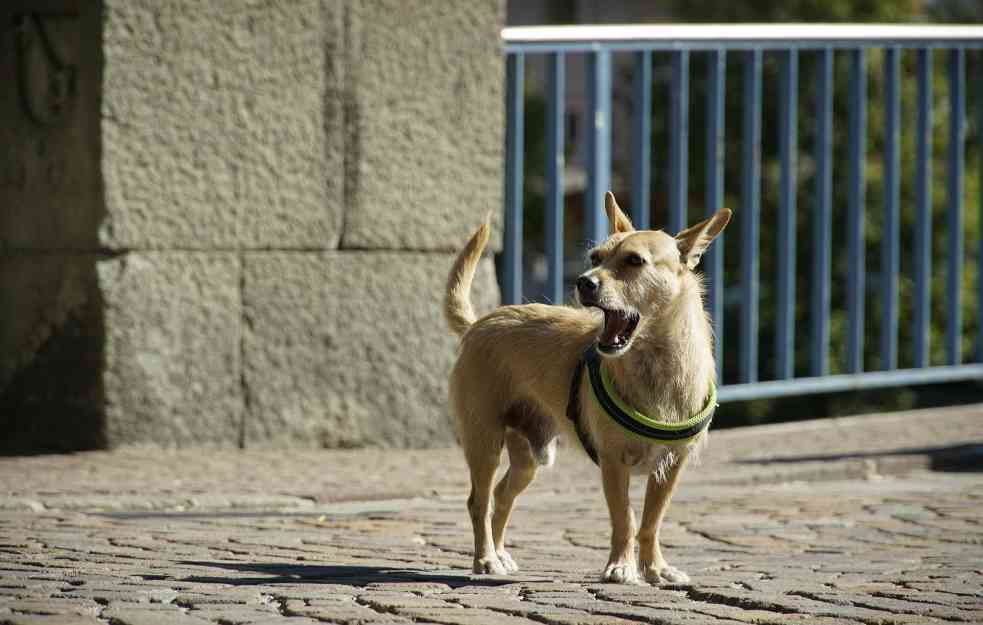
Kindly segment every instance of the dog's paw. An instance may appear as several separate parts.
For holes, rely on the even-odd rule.
[[[645,580],[653,584],[686,584],[690,583],[690,577],[684,572],[667,564],[665,564],[660,567],[652,565],[645,568],[644,573]]]
[[[507,569],[500,559],[496,556],[486,558],[479,558],[474,561],[473,570],[474,574],[483,574],[504,575],[508,573]]]
[[[632,562],[615,562],[607,565],[601,579],[606,582],[622,584],[642,585],[643,581],[634,563]]]
[[[505,569],[507,573],[513,573],[518,571],[519,567],[507,551],[503,550],[497,552],[498,557]]]

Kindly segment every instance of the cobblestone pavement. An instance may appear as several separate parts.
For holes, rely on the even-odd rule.
[[[142,450],[0,459],[0,624],[162,624],[463,623],[776,623],[983,623],[983,405],[915,414],[886,415],[715,432],[705,463],[694,468],[675,499],[662,538],[667,559],[693,576],[693,584],[665,587],[612,585],[597,581],[606,559],[609,528],[596,469],[569,451],[523,495],[513,519],[510,550],[523,570],[507,578],[470,575],[471,534],[464,508],[466,479],[458,451],[239,452],[232,450],[171,453]],[[632,489],[638,503],[642,483]]]

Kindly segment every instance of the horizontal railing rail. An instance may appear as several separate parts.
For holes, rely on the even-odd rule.
[[[681,24],[543,26],[510,27],[502,30],[502,38],[506,52],[589,51],[602,48],[619,51],[638,49],[657,50],[690,49],[740,49],[746,47],[758,49],[788,49],[834,47],[884,47],[888,46],[977,48],[983,46],[983,25],[867,24],[784,24]]]
[[[983,378],[983,337],[976,336],[975,364],[964,364],[962,287],[965,267],[965,153],[967,140],[983,143],[983,114],[978,137],[967,138],[967,51],[983,48],[983,25],[788,24],[666,25],[526,27],[506,28],[502,33],[506,64],[505,241],[502,288],[504,303],[523,302],[524,83],[527,56],[545,60],[545,203],[546,299],[564,302],[563,256],[566,87],[568,58],[583,58],[586,141],[583,162],[586,173],[584,239],[598,242],[608,234],[602,199],[612,180],[612,55],[631,55],[632,75],[630,204],[636,226],[651,226],[653,54],[669,54],[666,230],[673,233],[724,205],[725,138],[736,125],[740,138],[740,192],[734,222],[740,238],[739,284],[726,286],[738,293],[737,341],[724,331],[724,244],[718,241],[702,261],[707,280],[707,307],[714,326],[721,401]],[[764,54],[774,55],[777,61],[778,125],[778,199],[774,227],[779,244],[774,279],[774,371],[767,381],[759,381],[762,112]],[[945,305],[945,364],[931,367],[929,355],[932,293],[932,195],[933,61],[935,53],[946,55],[947,107]],[[899,368],[899,281],[901,257],[901,116],[902,52],[916,55],[917,104],[914,197],[917,223],[912,238],[912,366]],[[845,285],[845,355],[836,375],[830,375],[833,186],[834,58],[847,56],[846,140],[845,223],[844,249],[856,269],[847,273]],[[689,215],[689,113],[695,103],[690,101],[690,59],[695,54],[706,55],[704,215]],[[814,183],[810,214],[798,211],[798,161],[799,59],[807,54],[814,65],[815,93],[810,114],[817,124],[812,159]],[[869,50],[882,50],[883,145],[880,160],[883,176],[883,204],[875,207],[867,203]],[[812,260],[809,270],[808,346],[796,344],[796,233],[798,219],[810,219]],[[879,290],[879,371],[864,371],[865,295],[871,285]],[[883,211],[878,284],[868,285],[865,254],[865,224],[870,210]],[[741,119],[728,124],[725,115],[727,68],[735,59],[740,65]],[[795,377],[795,353],[804,347],[809,350],[808,375]],[[723,351],[737,344],[736,371],[723,371]],[[983,271],[977,271],[976,315],[983,314]],[[969,85],[979,88],[983,112],[983,67],[978,67]],[[977,264],[983,256],[983,241],[972,242]],[[983,223],[983,192],[978,200]]]

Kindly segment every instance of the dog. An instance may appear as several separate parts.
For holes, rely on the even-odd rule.
[[[578,277],[575,291],[581,307],[533,304],[502,306],[478,320],[468,296],[475,270],[491,231],[487,218],[459,254],[448,279],[443,312],[450,329],[460,336],[460,352],[451,374],[449,393],[459,441],[470,471],[471,490],[467,505],[474,532],[473,571],[478,574],[507,574],[519,568],[505,548],[505,533],[516,497],[533,481],[539,467],[553,465],[559,435],[595,454],[612,525],[610,554],[601,579],[617,583],[688,583],[688,574],[666,563],[659,544],[660,525],[687,461],[707,441],[706,426],[689,439],[668,441],[644,439],[627,430],[602,408],[591,371],[579,364],[586,351],[597,355],[595,368],[621,404],[667,424],[676,424],[715,407],[715,370],[712,329],[704,309],[702,279],[694,271],[702,254],[730,221],[731,211],[726,208],[673,236],[661,231],[637,231],[609,191],[604,202],[611,229],[610,238],[588,251],[592,268]],[[640,527],[636,522],[629,498],[630,475],[649,475]],[[504,446],[509,456],[509,469],[492,489]],[[567,415],[573,405],[577,414]]]

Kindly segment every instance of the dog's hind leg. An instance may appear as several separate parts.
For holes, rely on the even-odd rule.
[[[640,550],[641,569],[646,581],[653,583],[687,583],[691,580],[686,573],[668,564],[662,554],[660,544],[660,529],[673,492],[677,485],[689,457],[684,453],[668,466],[663,479],[654,474],[649,477],[640,529],[638,535]]]
[[[474,556],[473,569],[474,573],[504,574],[508,572],[496,553],[493,538],[490,511],[494,476],[500,461],[503,431],[498,431],[491,436],[491,440],[473,441],[465,447],[465,452],[470,471],[472,488],[467,504],[474,531]]]
[[[495,488],[495,507],[492,523],[495,550],[502,564],[508,572],[516,572],[518,567],[505,548],[505,531],[510,519],[516,497],[524,490],[535,477],[539,463],[527,438],[516,430],[510,429],[506,432],[505,439],[510,461],[509,469]]]

